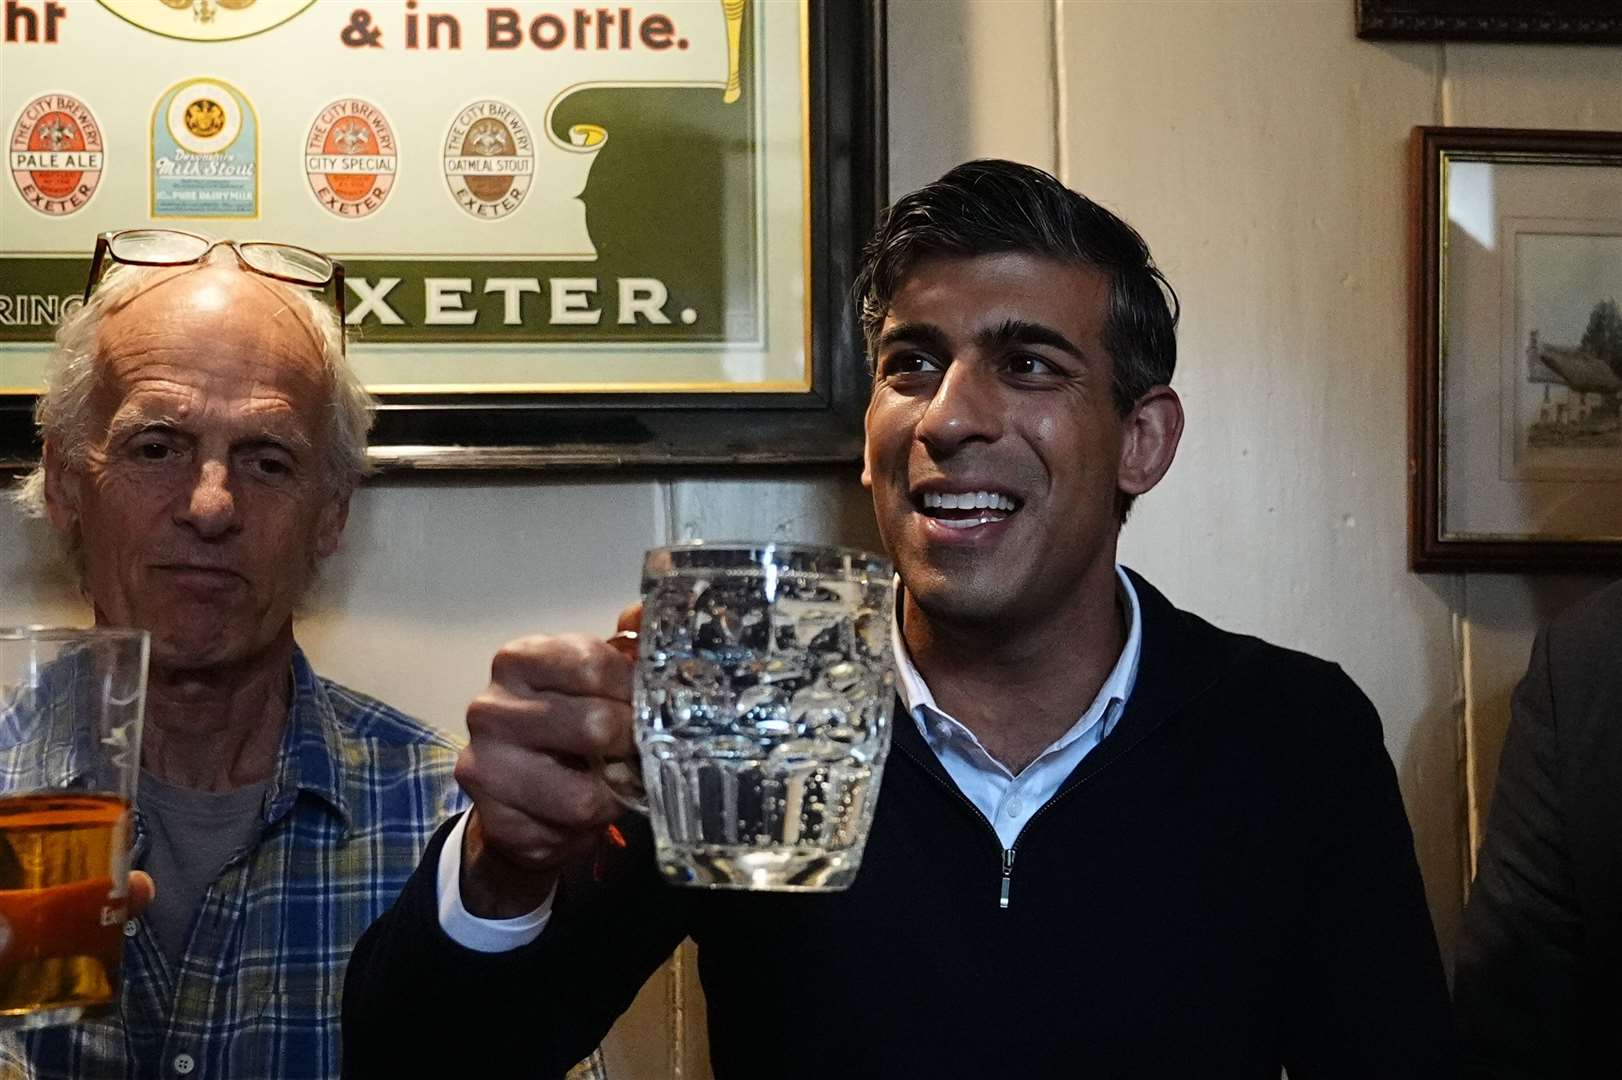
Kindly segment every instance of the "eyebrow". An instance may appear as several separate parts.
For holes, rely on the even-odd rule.
[[[1083,361],[1088,359],[1087,352],[1059,332],[1043,324],[1010,317],[998,325],[977,332],[973,340],[975,345],[983,349],[1004,349],[1013,345],[1041,345],[1057,349]],[[943,354],[950,352],[950,343],[946,334],[931,323],[900,323],[884,331],[878,341],[879,350],[898,344],[918,345]]]
[[[1059,332],[1045,325],[1011,317],[995,327],[977,332],[974,338],[975,344],[984,349],[1006,348],[1011,345],[1043,345],[1057,349],[1083,361],[1088,359],[1087,353]]]
[[[179,422],[171,416],[118,415],[110,422],[106,435],[108,444],[116,443],[149,431],[161,431],[180,432]]]
[[[115,418],[107,431],[107,443],[111,445],[150,431],[156,431],[189,437],[180,422],[171,416],[145,417]],[[278,448],[305,453],[313,451],[313,441],[302,431],[276,431],[264,429],[233,440],[231,444],[233,449],[264,447]]]
[[[313,441],[302,432],[274,432],[264,431],[257,434],[248,436],[233,442],[233,448],[240,449],[267,447],[305,453],[312,452],[314,448]]]
[[[921,346],[942,353],[949,352],[949,341],[944,332],[932,324],[924,323],[899,323],[884,331],[879,338],[878,347],[882,349],[898,344],[907,344]]]

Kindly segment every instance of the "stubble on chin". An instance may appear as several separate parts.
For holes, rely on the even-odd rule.
[[[980,628],[994,626],[1004,619],[1012,596],[996,567],[983,558],[960,558],[932,559],[926,564],[903,569],[903,585],[912,604],[933,624],[966,628]]]

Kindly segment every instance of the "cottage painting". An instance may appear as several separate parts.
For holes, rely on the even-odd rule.
[[[1520,232],[1515,238],[1514,307],[1518,358],[1515,418],[1516,472],[1527,479],[1584,474],[1622,475],[1622,229],[1613,234]]]

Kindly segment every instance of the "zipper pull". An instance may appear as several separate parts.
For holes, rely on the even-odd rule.
[[[1002,876],[1000,894],[999,909],[1008,909],[1011,883],[1011,876],[1015,853],[1013,847],[1003,850],[1002,863]]]

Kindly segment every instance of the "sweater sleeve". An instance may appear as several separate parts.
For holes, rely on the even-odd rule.
[[[1384,745],[1379,718],[1370,701],[1337,669],[1328,699],[1318,714],[1300,717],[1308,741],[1301,760],[1303,844],[1308,853],[1299,938],[1291,959],[1282,1052],[1290,1080],[1360,1080],[1364,1078],[1431,1080],[1456,1074],[1456,1050],[1445,978],[1395,771]]]
[[[1516,690],[1491,808],[1461,932],[1456,981],[1457,1014],[1466,1057],[1467,1075],[1486,1077],[1576,1076],[1578,954],[1582,941],[1582,928],[1565,839],[1565,806],[1558,776],[1556,712],[1548,635],[1538,637],[1527,674]]]
[[[455,943],[439,925],[435,886],[439,855],[453,822],[447,822],[436,833],[400,898],[360,938],[347,969],[343,999],[343,1076],[359,1078],[433,1075],[558,1077],[592,1052],[641,987],[683,938],[687,899],[658,879],[646,822],[629,818],[618,825],[628,842],[623,850],[605,843],[595,857],[565,871],[546,932],[530,945],[504,953],[480,953]]]

